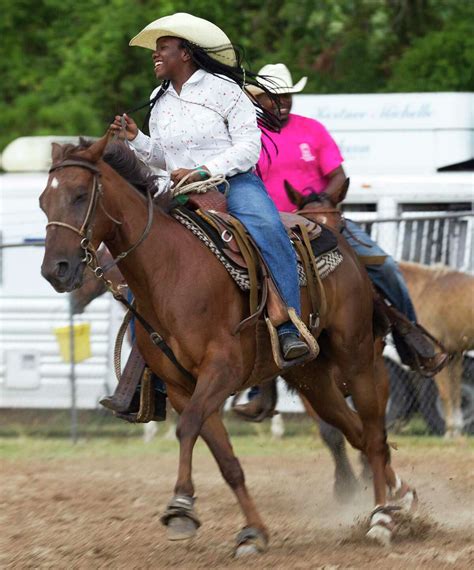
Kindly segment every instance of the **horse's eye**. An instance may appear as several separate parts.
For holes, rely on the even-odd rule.
[[[75,196],[75,198],[73,200],[73,205],[79,204],[84,202],[85,201],[87,197],[87,193],[82,193]]]

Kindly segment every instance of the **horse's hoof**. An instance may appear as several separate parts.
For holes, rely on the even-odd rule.
[[[259,529],[252,527],[244,527],[239,533],[237,537],[237,545],[235,551],[235,557],[237,558],[251,555],[260,554],[266,551],[268,547],[268,540],[265,534]]]
[[[415,489],[410,487],[407,483],[401,481],[401,486],[399,490],[392,494],[392,499],[396,504],[399,507],[404,511],[408,512],[412,512],[416,510],[418,506],[418,497]]]
[[[169,541],[187,540],[193,538],[196,534],[198,526],[194,521],[187,517],[180,517],[176,516],[169,519],[167,526],[167,536]]]
[[[368,539],[384,547],[390,547],[391,543],[391,539],[395,526],[392,518],[389,512],[395,508],[393,507],[377,507],[372,513],[370,519],[370,527],[366,535]]]
[[[392,532],[387,528],[380,525],[375,525],[370,528],[366,535],[369,540],[376,543],[381,546],[386,547],[391,547],[391,542]]]
[[[194,510],[194,506],[195,498],[182,495],[176,495],[169,504],[164,514],[161,518],[161,522],[168,528],[168,540],[186,540],[194,537],[201,524]]]

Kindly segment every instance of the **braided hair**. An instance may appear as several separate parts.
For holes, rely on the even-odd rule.
[[[243,52],[241,48],[233,46],[236,62],[229,59],[229,65],[221,61],[225,56],[221,53],[221,60],[214,59],[211,54],[222,52],[229,50],[229,44],[212,48],[203,48],[194,43],[181,38],[180,47],[187,50],[196,66],[211,74],[236,83],[243,89],[248,85],[252,85],[258,88],[268,96],[274,103],[277,109],[280,105],[278,96],[261,83],[258,75],[244,68],[242,64],[243,59]],[[281,122],[278,116],[262,106],[254,95],[246,92],[256,109],[258,125],[271,132],[280,132]],[[153,108],[161,97],[165,94],[170,84],[170,80],[164,80],[155,96],[145,104],[126,111],[128,115],[142,108],[149,107],[141,130],[148,133],[150,116]],[[269,77],[265,79],[271,84],[273,80]]]
[[[269,98],[273,101],[277,108],[279,108],[279,98],[263,84],[259,80],[259,76],[247,69],[243,65],[243,50],[239,47],[233,48],[235,54],[236,62],[234,65],[226,64],[213,58],[210,54],[221,52],[228,49],[228,45],[212,48],[203,48],[187,40],[182,39],[181,42],[181,47],[187,50],[196,66],[211,74],[225,78],[236,83],[243,89],[248,85],[252,85],[260,89],[267,94]],[[278,132],[281,127],[280,119],[273,113],[264,108],[259,102],[255,96],[247,92],[257,112],[257,120],[260,126],[264,127],[268,130]],[[271,83],[271,78],[265,78]]]

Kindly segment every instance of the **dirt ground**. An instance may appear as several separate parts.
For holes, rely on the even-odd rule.
[[[393,569],[422,568],[474,568],[473,530],[474,522],[473,453],[465,446],[402,446],[394,455],[398,472],[417,487],[421,503],[420,514],[409,523],[402,524],[392,548],[386,549],[366,544],[362,537],[362,523],[357,523],[357,517],[365,517],[371,509],[371,493],[367,488],[348,506],[340,506],[332,496],[332,463],[325,449],[298,449],[288,454],[276,444],[274,451],[239,453],[251,490],[272,535],[268,554],[237,560],[232,557],[233,539],[243,523],[236,502],[223,481],[212,459],[203,448],[198,449],[194,464],[198,514],[203,524],[196,538],[186,543],[169,543],[159,517],[171,496],[177,461],[176,450],[127,453],[126,445],[122,456],[100,453],[73,453],[58,457],[53,453],[27,457],[9,457],[2,462],[0,486],[0,568],[157,568],[279,568],[304,569],[389,568]]]

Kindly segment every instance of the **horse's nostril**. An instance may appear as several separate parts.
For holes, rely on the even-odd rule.
[[[59,278],[64,277],[67,273],[69,269],[69,262],[67,261],[61,261],[56,263],[56,274]]]

